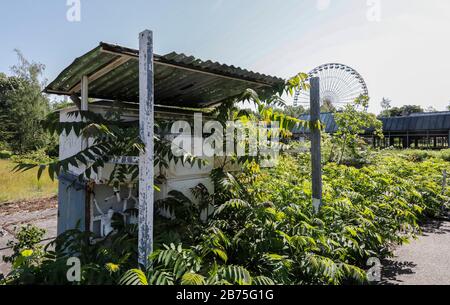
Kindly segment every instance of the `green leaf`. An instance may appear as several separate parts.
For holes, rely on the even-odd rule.
[[[147,277],[143,271],[139,269],[131,269],[124,274],[120,280],[119,284],[122,285],[149,285],[147,278]]]
[[[183,285],[204,285],[205,283],[205,278],[201,275],[195,273],[189,272],[190,273],[186,273],[182,276],[181,283]]]

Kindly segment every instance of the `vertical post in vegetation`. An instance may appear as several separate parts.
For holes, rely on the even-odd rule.
[[[311,149],[312,171],[312,194],[313,206],[316,213],[318,213],[322,205],[322,175],[321,152],[321,134],[319,122],[320,122],[320,79],[316,77],[310,79],[310,98],[311,126]]]
[[[147,267],[148,261],[148,256],[153,252],[153,230],[154,194],[153,190],[154,178],[154,89],[153,62],[153,32],[146,30],[139,34],[139,106],[140,136],[141,140],[145,146],[145,150],[140,153],[139,166],[139,233],[138,240],[139,264]]]

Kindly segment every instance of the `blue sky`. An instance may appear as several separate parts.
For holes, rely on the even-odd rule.
[[[372,100],[370,109],[375,112],[380,111],[379,103],[383,96],[390,98],[394,105],[418,104],[424,107],[432,106],[443,111],[450,101],[450,0],[380,0],[380,22],[372,22],[366,17],[375,0],[212,0],[81,0],[81,22],[69,22],[66,17],[68,7],[65,0],[2,0],[0,6],[1,43],[0,48],[0,71],[7,72],[16,61],[13,49],[19,48],[28,59],[44,63],[46,67],[46,77],[51,80],[76,57],[95,47],[99,41],[116,43],[131,47],[138,47],[138,33],[147,28],[154,31],[155,52],[163,54],[173,51],[182,52],[205,59],[210,59],[284,77],[288,77],[300,71],[308,71],[321,64],[329,62],[340,62],[351,66],[360,72],[367,81]]]

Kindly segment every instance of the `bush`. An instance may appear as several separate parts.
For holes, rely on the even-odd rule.
[[[21,155],[12,156],[11,160],[16,163],[35,164],[39,165],[40,164],[46,164],[52,161],[53,159],[47,155],[45,149],[41,149],[32,152]]]
[[[410,161],[417,162],[422,162],[426,160],[436,156],[436,153],[432,151],[422,150],[405,150],[401,153]]]
[[[3,141],[0,140],[0,151],[10,151],[11,149],[10,145],[7,142]]]
[[[445,149],[447,150],[443,150],[439,153],[439,157],[445,161],[450,162],[450,149]]]
[[[7,159],[11,158],[13,154],[12,153],[12,152],[5,150],[0,150],[0,159]]]
[[[21,227],[18,232],[16,236],[17,241],[8,241],[7,246],[12,248],[13,252],[12,256],[3,256],[3,261],[13,263],[18,256],[19,258],[24,250],[31,250],[35,252],[39,252],[42,250],[42,246],[39,244],[42,240],[46,232],[46,231],[35,226],[31,225],[26,225],[28,226]]]

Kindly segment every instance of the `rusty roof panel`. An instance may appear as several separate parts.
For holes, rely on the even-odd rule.
[[[215,104],[240,94],[246,89],[253,89],[262,95],[281,91],[285,82],[284,79],[253,72],[247,70],[210,61],[203,61],[192,56],[175,53],[171,53],[163,56],[154,54],[155,103],[163,105],[171,105],[195,107],[203,107]],[[68,95],[79,94],[79,84],[82,76],[85,75],[91,78],[89,85],[89,96],[93,98],[124,101],[137,103],[139,99],[139,82],[138,63],[139,51],[115,45],[101,43],[98,47],[78,58],[57,77],[45,90],[48,93]],[[129,58],[126,62],[114,65],[120,58]]]

